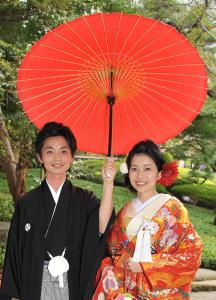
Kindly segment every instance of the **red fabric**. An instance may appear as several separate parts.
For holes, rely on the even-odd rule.
[[[113,71],[113,93],[115,97],[115,103],[113,107],[113,139],[112,150],[113,154],[127,153],[133,144],[144,139],[151,139],[160,144],[175,136],[188,126],[200,111],[205,101],[207,90],[207,75],[204,64],[196,50],[183,35],[177,32],[175,28],[156,20],[136,15],[117,13],[99,13],[78,18],[70,22],[61,25],[49,32],[31,48],[25,57],[19,70],[17,83],[18,95],[24,110],[32,122],[39,128],[49,121],[63,122],[71,128],[78,140],[78,146],[80,150],[99,153],[107,153],[109,118],[109,110],[107,99],[111,89],[110,75]]]
[[[191,283],[194,278],[201,261],[201,255],[203,244],[200,238],[196,232],[188,217],[188,212],[180,201],[174,198],[170,198],[166,203],[155,215],[151,220],[159,225],[158,230],[151,238],[152,263],[140,262],[142,268],[142,272],[132,272],[127,266],[126,260],[133,256],[136,242],[136,236],[130,242],[126,234],[126,228],[130,219],[125,224],[124,216],[127,205],[119,212],[113,225],[107,240],[107,249],[111,258],[105,260],[100,269],[101,278],[97,285],[94,295],[92,299],[97,300],[101,299],[114,300],[117,295],[121,295],[127,292],[134,296],[135,299],[162,300],[190,300]],[[113,270],[114,275],[107,278],[111,280],[115,277],[117,281],[118,289],[107,288],[106,283],[106,275],[108,271],[107,265]],[[100,297],[101,293],[105,298]]]

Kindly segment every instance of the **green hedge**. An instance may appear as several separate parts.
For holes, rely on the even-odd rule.
[[[188,196],[195,201],[196,201],[198,206],[200,206],[208,208],[215,208],[216,206],[216,188],[214,185],[208,184],[204,184],[200,185],[196,184],[185,184],[181,185],[178,185],[174,186],[170,189],[172,193],[173,194],[181,199],[182,196]]]
[[[5,248],[6,248],[4,244],[0,244],[0,270],[4,269],[3,268],[4,259],[5,255]]]
[[[11,220],[14,209],[14,206],[12,198],[10,194],[7,193],[9,192],[0,192],[0,220],[2,221],[6,221]]]
[[[201,266],[205,268],[208,268],[216,270],[216,226],[212,224],[215,216],[215,212],[206,208],[200,207],[193,205],[185,204],[186,208],[187,208],[189,213],[189,217],[193,224],[196,230],[200,236],[204,244],[204,248],[202,254],[202,261]]]

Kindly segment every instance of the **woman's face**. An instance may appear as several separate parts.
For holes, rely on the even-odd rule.
[[[156,193],[156,184],[159,179],[160,179],[160,172],[159,172],[155,163],[148,155],[142,154],[138,154],[133,157],[131,161],[131,165],[129,171],[129,176],[130,182],[133,187],[137,192],[138,196],[143,194],[148,195],[150,197]]]

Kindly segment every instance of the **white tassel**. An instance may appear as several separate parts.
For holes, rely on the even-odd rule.
[[[142,243],[142,249],[140,257],[140,262],[152,262],[151,249],[151,235],[149,230],[145,230],[144,233]]]
[[[137,237],[134,254],[133,253],[132,261],[135,262],[152,262],[151,249],[151,235],[149,230],[146,230],[144,231],[140,229],[138,232]]]
[[[60,288],[64,288],[64,286],[63,275],[59,275],[59,286]]]
[[[141,228],[138,232],[136,242],[135,249],[132,259],[133,262],[140,262],[140,256],[142,251],[143,237],[144,232]]]

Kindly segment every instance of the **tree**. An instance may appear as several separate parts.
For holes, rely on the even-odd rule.
[[[25,184],[27,171],[32,153],[32,143],[35,133],[35,129],[29,123],[21,109],[16,96],[16,75],[20,62],[30,43],[37,39],[50,27],[54,26],[63,19],[66,14],[64,5],[69,1],[62,1],[59,9],[59,1],[44,1],[42,4],[41,1],[15,1],[10,0],[3,3],[0,7],[0,91],[0,166],[4,171],[6,175],[10,191],[15,201],[25,193]],[[41,30],[38,30],[39,26]]]
[[[170,24],[187,37],[192,44],[196,47],[205,63],[208,74],[208,85],[207,100],[200,114],[186,130],[176,138],[166,143],[165,148],[175,154],[176,159],[189,159],[197,169],[201,164],[205,164],[206,170],[204,181],[212,172],[216,172],[216,145],[215,141],[216,131],[216,125],[215,121],[216,113],[216,42],[216,29],[215,25],[216,17],[216,5],[215,1],[200,1],[193,0],[189,1],[178,1],[170,0],[166,1],[147,0],[138,2],[141,13],[146,14],[150,17],[158,19]]]
[[[216,5],[214,0],[189,0],[187,1],[171,0],[87,0],[83,1],[77,0],[8,0],[2,2],[0,6],[0,104],[0,165],[6,172],[10,189],[14,199],[15,200],[25,192],[25,176],[31,153],[31,147],[35,132],[34,127],[28,127],[30,126],[22,111],[15,93],[16,72],[22,57],[28,50],[30,46],[50,29],[65,21],[71,20],[79,15],[88,14],[96,12],[106,12],[119,11],[127,13],[136,13],[157,19],[172,25],[189,39],[199,51],[206,64],[209,75],[209,88],[208,92],[209,98],[202,113],[188,130],[175,140],[172,141],[173,147],[177,150],[187,148],[187,153],[192,153],[195,158],[194,153],[202,153],[203,157],[200,157],[200,161],[206,160],[210,157],[210,152],[195,151],[195,147],[198,147],[198,143],[208,139],[208,151],[215,151],[212,146],[214,137],[211,134],[215,116],[212,111],[215,109],[216,89],[215,79],[216,73],[216,63],[215,50],[213,46],[215,42],[215,9]],[[213,155],[211,155],[213,163],[208,160],[208,163],[215,171]],[[209,130],[205,129],[205,136],[204,129],[207,119],[208,121]],[[207,147],[203,148],[207,151]],[[181,144],[180,148],[177,146]]]
[[[1,72],[0,81],[0,135],[0,165],[5,172],[7,178],[10,191],[14,199],[17,199],[25,193],[25,181],[31,148],[31,140],[29,137],[31,134],[30,126],[26,119],[23,115],[17,103],[14,92],[15,92],[15,83],[14,79],[16,74],[16,70],[22,53],[19,49],[0,40],[0,51],[1,55],[0,62],[0,68]],[[23,125],[27,126],[28,130],[24,130]]]

